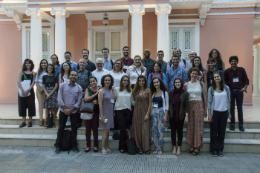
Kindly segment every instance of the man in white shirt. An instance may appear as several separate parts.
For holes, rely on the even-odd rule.
[[[92,72],[93,73],[91,74],[97,78],[97,86],[98,86],[102,87],[101,83],[101,79],[104,75],[109,74],[110,74],[110,70],[109,72],[108,70],[103,68],[104,64],[104,60],[101,58],[97,58],[96,61],[96,65],[97,69]]]
[[[107,48],[103,48],[102,51],[103,56],[104,66],[103,68],[109,71],[111,71],[113,69],[114,61],[115,60],[110,60],[112,59],[108,58],[109,53],[109,49]]]

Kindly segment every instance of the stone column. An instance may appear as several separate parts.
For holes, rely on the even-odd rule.
[[[131,20],[131,57],[133,57],[136,55],[140,55],[142,58],[143,52],[143,32],[142,19],[142,15],[146,14],[145,13],[145,9],[143,5],[130,5],[129,10],[130,13],[132,17]]]
[[[64,62],[65,61],[64,56],[65,51],[66,53],[66,18],[69,17],[70,14],[66,11],[64,7],[63,7],[52,8],[51,11],[50,11],[52,15],[55,15],[55,53],[59,58],[60,62]]]
[[[39,8],[30,8],[25,11],[27,16],[31,16],[31,24],[30,43],[30,56],[33,61],[35,65],[35,71],[37,71],[39,66],[39,64],[42,58],[42,18],[45,17],[43,12],[41,12]]]
[[[253,72],[253,96],[260,96],[259,87],[259,76],[260,70],[259,72],[260,63],[259,65],[260,51],[260,44],[252,46],[254,47],[254,61],[253,65],[254,63]]]
[[[168,16],[171,12],[172,7],[168,4],[157,4],[157,5],[155,8],[155,13],[157,16],[157,51],[159,50],[163,50],[164,52],[164,60],[168,62],[171,58],[169,54],[169,21]]]

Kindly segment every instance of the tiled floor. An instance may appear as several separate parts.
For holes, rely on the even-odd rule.
[[[260,122],[260,115],[259,117],[260,109],[260,97],[253,97],[253,106],[245,106],[243,107],[244,113],[244,121],[252,122]],[[0,119],[19,119],[18,110],[18,105],[12,104],[0,104]],[[36,105],[36,116],[35,118],[39,119],[38,111],[38,107]],[[238,119],[236,115],[236,117],[236,122]],[[206,118],[205,120],[207,120]]]
[[[215,173],[259,173],[260,167],[260,154],[236,153],[224,153],[224,157],[213,157],[207,152],[202,152],[197,156],[192,156],[183,152],[179,157],[170,154],[170,151],[160,156],[150,155],[132,155],[122,154],[117,151],[113,151],[113,153],[108,155],[103,155],[100,153],[94,153],[91,151],[85,154],[82,149],[78,154],[71,151],[68,155],[66,151],[55,156],[53,148],[39,147],[0,147],[0,173],[6,173],[10,172],[15,173],[21,172],[28,173],[32,172],[35,173],[50,173],[54,172],[56,173],[60,172],[64,173],[68,172],[87,173],[139,173],[143,172],[148,173],[171,173],[176,172]]]

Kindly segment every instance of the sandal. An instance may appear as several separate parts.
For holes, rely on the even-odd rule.
[[[108,153],[108,151],[107,150],[103,150],[101,151],[103,155],[107,155]]]
[[[192,154],[193,156],[197,156],[199,154],[200,150],[201,149],[197,148],[195,149],[194,150]],[[195,150],[197,149],[199,151],[196,152]]]
[[[112,151],[111,150],[107,148],[108,149],[106,149],[108,153],[112,153]]]
[[[86,153],[90,151],[90,148],[86,148],[85,151]]]
[[[139,150],[138,154],[143,154],[142,150]]]
[[[158,155],[162,155],[162,151],[160,149],[158,152]]]
[[[152,153],[155,155],[158,154],[158,150],[156,150]]]
[[[191,149],[187,151],[188,154],[192,154],[194,152],[194,148],[192,147]]]

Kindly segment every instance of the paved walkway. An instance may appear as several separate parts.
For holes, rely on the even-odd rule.
[[[192,156],[183,152],[180,156],[174,156],[169,153],[165,153],[161,156],[147,155],[133,155],[122,154],[117,151],[113,151],[113,153],[109,155],[103,155],[100,153],[95,153],[91,152],[87,153],[81,150],[78,154],[71,151],[69,155],[65,151],[56,156],[54,153],[54,148],[35,147],[0,147],[0,173],[17,173],[21,172],[28,173],[53,173],[64,172],[75,173],[111,173],[158,173],[188,172],[205,173],[259,173],[260,167],[260,154],[225,153],[224,157],[213,157],[207,152],[203,152],[196,156]]]
[[[256,122],[260,122],[260,118],[259,114],[260,110],[260,97],[253,97],[253,105],[255,106],[243,106],[244,114],[244,121],[248,122],[252,122],[252,121]],[[19,115],[18,114],[18,105],[16,104],[0,104],[0,119],[20,119]],[[38,111],[38,107],[36,105],[36,119],[39,119]],[[238,119],[236,114],[236,116],[236,123]],[[207,121],[207,118],[204,120]]]

